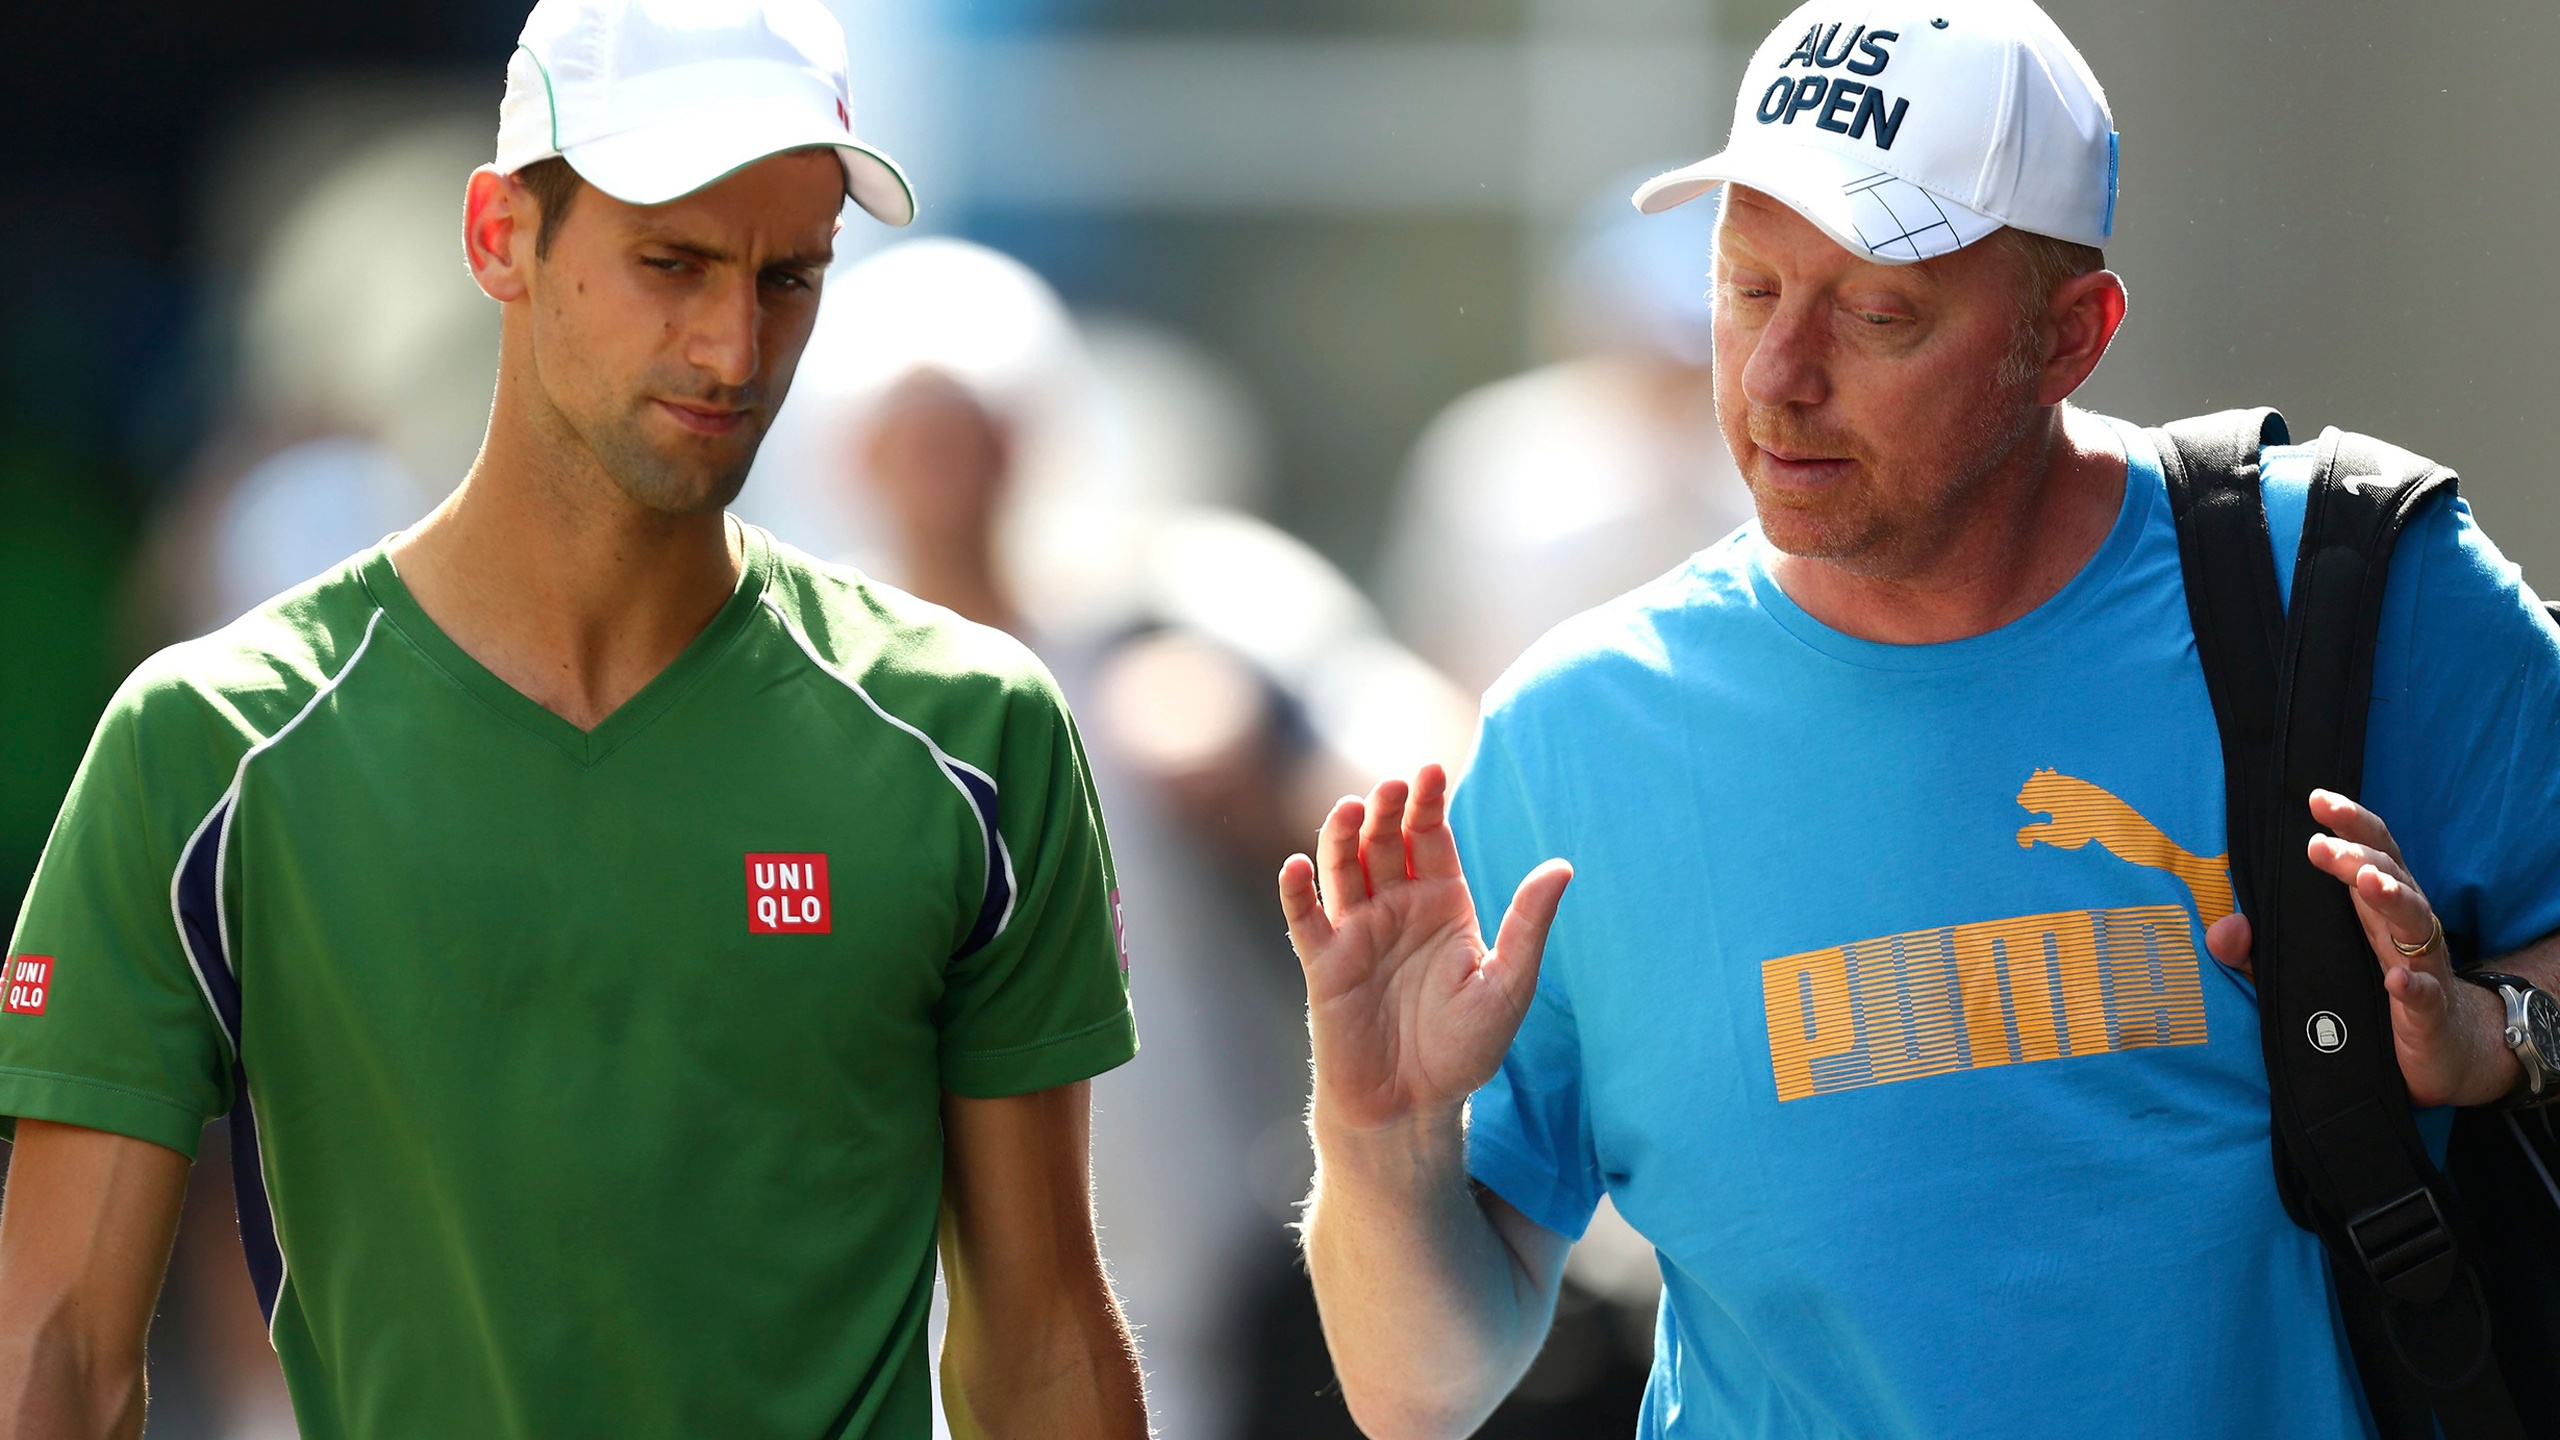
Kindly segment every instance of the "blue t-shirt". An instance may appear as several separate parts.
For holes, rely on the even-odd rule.
[[[2351,1437],[2371,1430],[2332,1307],[2320,1242],[2288,1221],[2270,1178],[2268,1095],[2251,986],[2204,954],[2200,924],[2229,909],[2221,749],[2193,638],[2157,454],[2140,431],[2121,426],[2132,461],[2119,520],[2082,573],[2025,618],[1982,636],[1924,647],[1872,643],[1829,630],[1784,596],[1752,525],[1657,582],[1553,631],[1495,687],[1454,821],[1488,934],[1524,873],[1551,855],[1577,863],[1528,1016],[1498,1076],[1473,1098],[1467,1147],[1471,1173],[1547,1229],[1578,1237],[1603,1193],[1658,1250],[1666,1286],[1641,1433],[1649,1437],[2052,1437]],[[2420,516],[2394,556],[2377,666],[2364,798],[2393,828],[2446,925],[2496,956],[2560,927],[2560,636],[2459,500]],[[2311,464],[2307,449],[2267,455],[2277,547],[2289,574]]]

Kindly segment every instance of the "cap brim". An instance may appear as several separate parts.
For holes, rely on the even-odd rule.
[[[1699,163],[1652,178],[1634,193],[1634,205],[1645,214],[1659,213],[1700,197],[1721,184],[1739,184],[1771,196],[1797,212],[1846,249],[1882,264],[1909,264],[1956,251],[2001,229],[2003,223],[1859,160],[1818,146],[1770,144],[1729,149]]]
[[[837,151],[845,177],[845,191],[863,210],[886,224],[905,227],[917,213],[912,189],[896,162],[796,103],[778,99],[768,103],[720,106],[716,118],[699,113],[673,115],[655,123],[565,148],[560,152],[582,179],[615,198],[637,205],[663,204],[692,193],[761,160],[793,150],[826,147]]]

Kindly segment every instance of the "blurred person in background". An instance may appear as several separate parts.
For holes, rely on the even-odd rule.
[[[1457,400],[1431,425],[1415,449],[1384,536],[1378,591],[1397,634],[1471,693],[1478,694],[1550,627],[1664,572],[1749,519],[1751,501],[1716,426],[1710,363],[1712,312],[1707,292],[1713,216],[1680,214],[1649,222],[1626,205],[1622,185],[1588,207],[1548,288],[1549,324],[1574,357],[1477,390]]]
[[[784,534],[1022,638],[1046,659],[1084,723],[1117,863],[1133,1005],[1146,1020],[1145,1056],[1095,1084],[1096,1202],[1113,1276],[1147,1359],[1151,1412],[1163,1434],[1212,1440],[1249,1433],[1271,1304],[1295,1279],[1280,1227],[1303,1178],[1304,1029],[1286,950],[1261,917],[1258,873],[1289,851],[1330,795],[1465,738],[1465,697],[1392,643],[1357,590],[1311,550],[1240,508],[1259,493],[1260,440],[1248,400],[1183,342],[1127,324],[1103,324],[1090,339],[1044,282],[1009,256],[963,241],[927,238],[873,254],[832,279],[793,391],[740,505]]]
[[[268,232],[245,282],[230,423],[203,445],[184,494],[161,518],[145,568],[147,623],[160,643],[204,634],[427,514],[465,474],[485,428],[494,378],[499,319],[451,253],[448,221],[460,182],[486,152],[486,122],[474,114],[415,122],[364,143],[313,179]]]
[[[954,1302],[942,1391],[960,1431],[1132,1439],[1146,1430],[1136,1362],[1092,1240],[1085,1080],[1134,1054],[1107,849],[1069,720],[1039,664],[1005,636],[813,562],[725,514],[791,381],[847,197],[892,226],[914,216],[904,176],[853,133],[839,27],[810,0],[543,0],[509,66],[495,162],[471,174],[462,231],[472,275],[503,311],[495,407],[465,483],[419,525],[136,672],[100,726],[21,912],[0,1039],[0,1111],[16,1144],[0,1230],[0,1417],[13,1435],[130,1437],[142,1429],[142,1344],[196,1138],[212,1113],[233,1114],[242,1239],[305,1429],[324,1435],[926,1435],[931,1408],[923,1331],[938,1239]]]

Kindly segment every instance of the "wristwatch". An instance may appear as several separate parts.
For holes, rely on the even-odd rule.
[[[2519,1107],[2536,1106],[2560,1100],[2560,1001],[2527,979],[2515,975],[2482,969],[2456,972],[2460,978],[2499,994],[2505,1006],[2503,1037],[2519,1062],[2524,1078],[2507,1103]]]

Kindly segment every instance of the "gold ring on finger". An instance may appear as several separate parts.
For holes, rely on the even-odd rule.
[[[2432,928],[2430,934],[2426,940],[2414,946],[2403,943],[2395,936],[2391,937],[2392,943],[2403,957],[2415,958],[2433,949],[2445,937],[2440,916],[2431,916]]]

